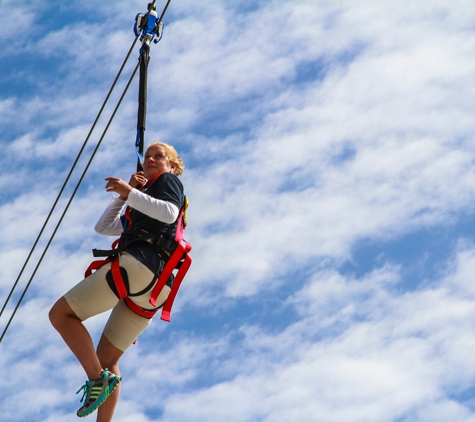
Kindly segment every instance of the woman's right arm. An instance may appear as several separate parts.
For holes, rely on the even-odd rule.
[[[94,229],[98,234],[114,236],[119,235],[123,232],[122,222],[120,218],[121,212],[127,202],[117,197],[113,197],[102,215],[96,224]]]

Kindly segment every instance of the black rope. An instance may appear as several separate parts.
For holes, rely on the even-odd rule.
[[[102,135],[95,148],[78,182],[51,236],[29,280],[2,334],[0,338],[0,344],[3,339],[15,315],[18,310],[23,299],[35,275],[59,228],[81,184],[97,152],[109,128],[130,85],[138,69],[139,65],[137,64],[128,82],[126,87],[117,104]]]
[[[1,343],[33,280],[70,206],[90,166],[110,126],[135,76],[140,65],[140,60],[136,66],[103,132],[101,137],[96,146],[64,210],[34,270],[18,301],[16,306],[0,338]],[[82,154],[97,123],[108,101],[138,39],[140,35],[137,35],[130,48],[98,114],[80,151],[76,158],[64,183],[31,250],[4,304],[0,313],[1,317],[16,288],[21,277],[41,237],[59,201]],[[169,5],[171,0],[168,1],[158,22],[161,21]],[[156,0],[153,0],[152,7],[155,5]]]
[[[86,147],[98,121],[111,95],[124,68],[137,41],[138,37],[136,37],[129,50],[116,77],[115,78],[108,93],[82,146],[72,166],[54,203],[39,233],[15,282],[0,312],[0,317],[1,317],[14,292],[33,253],[58,203],[73,173],[80,158]]]
[[[155,32],[157,32],[160,24],[161,23],[166,12],[171,2],[171,0],[168,0],[167,3],[164,8],[161,15],[156,24],[155,28]],[[156,1],[152,2],[155,3],[155,2]]]

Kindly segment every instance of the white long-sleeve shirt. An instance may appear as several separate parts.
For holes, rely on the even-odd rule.
[[[93,229],[100,234],[114,236],[120,235],[123,231],[123,226],[120,218],[123,208],[127,205],[148,216],[168,224],[175,222],[179,214],[179,210],[177,206],[169,202],[154,198],[136,189],[132,189],[129,194],[127,201],[122,200],[118,197],[113,197]]]

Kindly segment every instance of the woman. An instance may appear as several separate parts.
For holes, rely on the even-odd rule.
[[[107,177],[106,191],[121,195],[113,198],[96,225],[94,230],[103,235],[122,235],[119,258],[122,274],[128,283],[127,297],[144,309],[152,308],[149,301],[155,277],[163,267],[168,254],[153,243],[156,238],[174,239],[179,213],[184,204],[183,186],[178,178],[184,169],[183,163],[173,147],[163,143],[154,143],[149,146],[144,157],[144,170],[131,175],[129,183],[114,177]],[[97,422],[111,422],[119,398],[120,382],[119,360],[125,351],[152,321],[134,313],[120,297],[111,276],[111,266],[109,262],[78,284],[57,301],[50,311],[50,321],[82,365],[88,378],[85,385],[77,392],[83,391],[84,404],[76,414],[83,418],[98,409]],[[82,321],[113,308],[96,350],[89,334]],[[169,292],[172,280],[170,279],[157,298],[157,308],[164,304]],[[135,236],[138,232],[147,234],[146,239]],[[127,203],[126,215],[121,217],[121,213]]]

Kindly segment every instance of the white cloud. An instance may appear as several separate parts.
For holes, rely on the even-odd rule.
[[[470,364],[470,356],[475,338],[473,334],[473,298],[467,296],[464,274],[474,268],[474,250],[463,250],[458,256],[457,263],[449,274],[429,288],[394,295],[398,276],[393,269],[377,271],[363,279],[349,279],[335,273],[322,273],[315,275],[313,282],[295,295],[296,300],[307,304],[302,319],[278,334],[270,334],[255,328],[246,329],[246,340],[240,345],[249,351],[249,355],[229,344],[229,360],[238,361],[242,366],[236,365],[236,377],[228,381],[217,383],[208,388],[174,396],[166,400],[164,420],[195,420],[210,421],[214,419],[283,421],[294,420],[330,421],[337,420],[366,421],[395,420],[407,414],[418,414],[420,420],[440,406],[441,419],[471,420],[470,412],[459,403],[449,400],[444,394],[456,394],[471,386],[475,375]]]
[[[176,145],[190,164],[183,178],[191,203],[187,236],[193,244],[194,263],[178,297],[176,325],[156,322],[124,359],[123,395],[116,420],[289,421],[474,420],[472,407],[460,397],[472,386],[475,374],[470,364],[474,343],[472,278],[475,253],[470,243],[460,247],[449,266],[441,256],[442,276],[423,275],[424,281],[408,279],[404,261],[391,265],[382,261],[380,267],[358,278],[339,271],[339,265],[349,259],[362,238],[377,242],[390,241],[422,229],[444,227],[473,212],[473,78],[474,16],[470,2],[385,2],[265,1],[243,11],[241,4],[212,0],[172,4],[164,38],[152,52],[147,140],[162,139]],[[61,61],[54,73],[42,72],[37,93],[0,99],[4,171],[0,173],[2,226],[1,285],[5,292],[52,201],[68,162],[72,160],[132,39],[132,31],[123,27],[131,11],[130,3],[117,2],[114,15],[98,4],[94,19],[46,28],[35,26],[38,36],[21,47],[32,56]],[[134,166],[133,147],[136,92],[132,90],[118,115],[1,349],[2,420],[34,420],[40,408],[42,420],[68,421],[80,403],[72,396],[85,376],[47,321],[47,312],[58,296],[79,280],[90,259],[89,249],[101,242],[91,229],[109,196],[103,189],[103,177],[113,174],[126,179]],[[18,373],[32,381],[24,390],[5,388]],[[87,322],[96,340],[107,315]],[[10,403],[25,403],[25,397],[35,397],[28,406],[12,410]],[[280,323],[264,320],[271,305]],[[247,313],[262,316],[252,325]],[[137,2],[130,19],[145,6]],[[0,40],[15,38],[0,30]],[[111,54],[100,53],[98,42]]]

